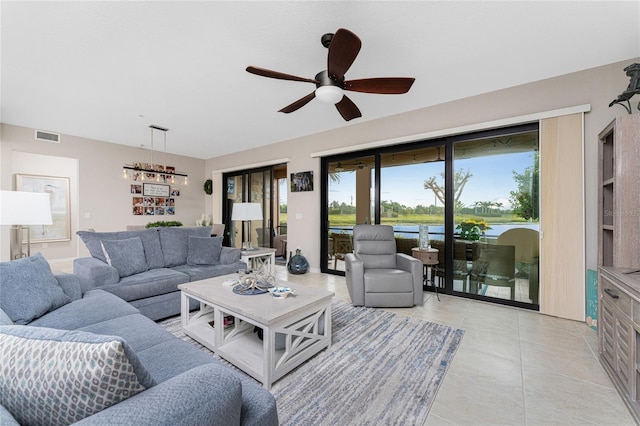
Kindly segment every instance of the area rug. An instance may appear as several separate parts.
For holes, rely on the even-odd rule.
[[[332,345],[275,383],[271,390],[277,401],[279,419],[281,425],[371,425],[390,424],[419,425],[423,424],[463,336],[463,330],[403,316],[378,309],[356,307],[335,298],[332,303]],[[179,316],[159,323],[178,337],[210,353],[208,350],[181,332]]]

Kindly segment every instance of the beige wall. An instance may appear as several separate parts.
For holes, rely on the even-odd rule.
[[[338,129],[282,142],[264,147],[214,158],[207,161],[207,169],[216,177],[216,170],[240,167],[259,159],[267,164],[270,159],[289,157],[288,172],[313,170],[315,177],[319,176],[320,159],[312,157],[313,152],[336,150],[355,150],[361,145],[390,142],[396,139],[412,140],[411,136],[426,133],[452,134],[465,132],[464,126],[473,127],[485,123],[512,117],[524,116],[578,105],[591,104],[590,112],[585,115],[585,180],[586,252],[587,268],[596,269],[597,258],[597,135],[616,115],[627,114],[621,106],[608,107],[609,102],[624,90],[630,82],[622,69],[633,62],[640,62],[640,58],[626,61],[451,102],[371,121],[364,121]],[[320,245],[320,185],[317,181],[313,192],[288,194],[288,244],[291,249],[301,248],[313,269],[319,269]],[[221,185],[214,185],[214,199],[220,198]],[[361,106],[366,120],[366,105]],[[289,118],[295,121],[295,113]]]
[[[205,211],[214,216],[214,222],[221,219],[221,171],[287,161],[288,173],[311,170],[318,180],[320,159],[311,155],[320,151],[337,150],[355,150],[367,144],[390,143],[398,139],[411,140],[412,136],[432,132],[444,135],[467,131],[464,127],[578,105],[591,104],[591,111],[585,115],[585,198],[587,267],[595,270],[597,261],[597,135],[615,116],[626,113],[621,106],[608,107],[609,102],[625,89],[629,81],[622,69],[640,59],[635,59],[459,100],[376,120],[362,121],[342,128],[204,161],[181,156],[167,155],[167,163],[189,173],[191,185],[183,188],[177,204],[175,219],[191,225]],[[3,124],[0,130],[0,189],[12,189],[12,174],[18,172],[12,168],[13,152],[33,153],[78,160],[78,211],[72,212],[77,218],[77,229],[115,230],[124,229],[127,224],[147,224],[149,217],[134,217],[130,212],[131,195],[128,184],[122,178],[122,164],[149,158],[149,151],[62,134],[62,144],[34,141],[33,129]],[[316,179],[314,192],[288,193],[288,246],[290,250],[301,249],[314,269],[319,269],[320,185]],[[8,258],[8,236],[6,227],[0,227],[0,259]],[[214,196],[206,196],[202,190],[203,180],[210,177],[214,180]],[[78,255],[87,254],[83,244],[79,244]],[[365,118],[367,106],[361,105]],[[295,120],[295,113],[289,119]]]
[[[88,251],[75,234],[76,230],[94,229],[98,231],[124,230],[127,225],[143,225],[154,220],[178,220],[187,225],[194,225],[207,207],[207,200],[202,187],[205,177],[205,161],[183,156],[166,154],[166,164],[188,173],[190,182],[188,186],[177,184],[181,191],[181,196],[176,198],[176,216],[133,216],[132,211],[132,196],[129,185],[134,181],[123,179],[122,166],[137,161],[150,162],[150,151],[62,134],[60,144],[38,141],[34,137],[34,129],[2,124],[0,128],[0,188],[4,190],[14,189],[14,173],[23,173],[71,177],[71,198],[72,238],[70,242],[49,243],[45,249],[39,244],[32,246],[35,252],[41,252],[49,260],[64,259],[88,255]],[[7,226],[2,226],[0,234],[0,260],[9,259],[9,237]]]

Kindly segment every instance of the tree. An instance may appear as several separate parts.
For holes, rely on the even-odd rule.
[[[539,155],[537,151],[534,156],[534,165],[526,167],[522,173],[513,172],[514,179],[518,186],[518,191],[510,191],[510,201],[513,207],[513,213],[527,220],[539,220]]]
[[[454,178],[454,199],[455,205],[457,205],[467,181],[473,176],[469,171],[460,170],[455,173]],[[433,176],[424,181],[424,188],[433,191],[434,194],[443,205],[445,204],[445,192],[444,185],[440,185],[436,180],[436,176]],[[443,180],[444,178],[444,173],[440,173]]]

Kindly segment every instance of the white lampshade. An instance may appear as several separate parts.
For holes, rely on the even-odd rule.
[[[258,203],[233,203],[232,220],[239,220],[244,221],[255,220],[259,220],[263,219],[261,205]]]
[[[330,104],[336,104],[342,99],[344,94],[342,89],[339,87],[331,85],[318,87],[315,91],[315,96],[322,102]]]
[[[15,191],[0,191],[0,225],[52,225],[52,218],[50,200],[50,195],[46,193],[42,193]]]

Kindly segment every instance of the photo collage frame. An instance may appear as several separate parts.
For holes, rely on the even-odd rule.
[[[134,216],[144,215],[151,216],[175,215],[176,211],[176,198],[180,196],[180,188],[169,185],[172,181],[173,176],[166,175],[159,173],[149,173],[142,171],[136,171],[132,174],[131,178],[135,183],[130,184],[130,190],[132,197],[131,211]],[[173,167],[167,166],[166,171],[175,171]]]

